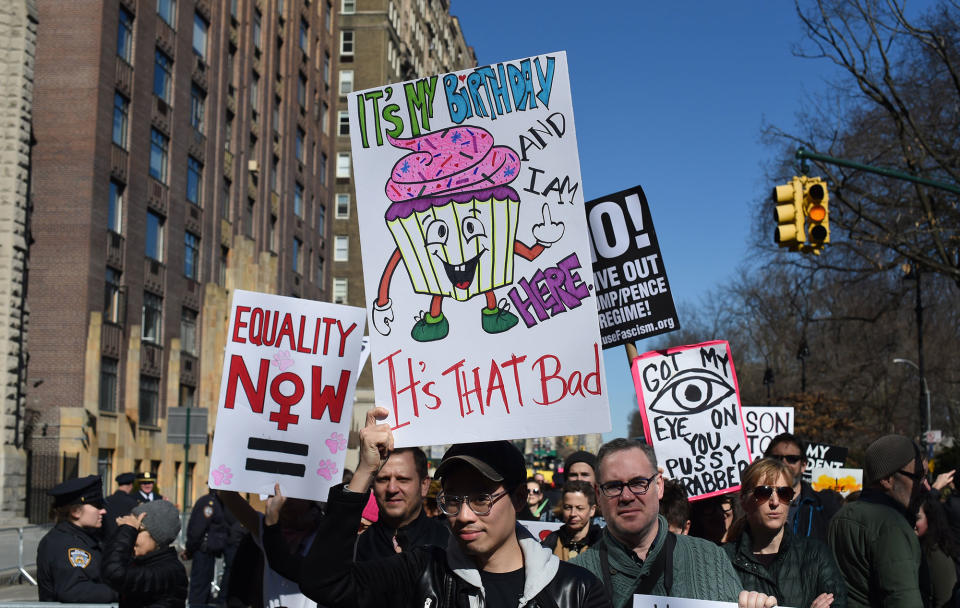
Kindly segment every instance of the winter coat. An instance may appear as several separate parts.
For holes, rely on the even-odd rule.
[[[584,552],[591,546],[597,543],[601,538],[603,529],[591,523],[586,536],[581,541],[572,541],[573,532],[565,525],[559,529],[550,533],[541,543],[542,546],[550,550],[559,558],[564,561],[568,561],[579,554]]]
[[[838,493],[828,490],[818,492],[814,490],[810,483],[802,481],[800,494],[797,499],[796,510],[786,529],[795,536],[804,537],[809,537],[826,542],[828,529],[830,521],[843,504],[843,499]]]
[[[828,537],[829,543],[847,586],[848,604],[851,608],[869,607],[886,608],[916,608],[923,605],[919,584],[919,571],[921,559],[920,545],[905,508],[881,491],[874,489],[863,490],[860,499],[844,506],[831,521]]]
[[[181,608],[185,606],[188,593],[188,583],[186,570],[172,547],[158,549],[142,557],[134,557],[134,546],[138,532],[136,528],[128,525],[122,525],[108,542],[102,572],[104,580],[120,594],[120,608]]]
[[[219,498],[215,492],[210,492],[197,500],[193,507],[187,529],[185,548],[188,559],[196,552],[203,552],[215,557],[222,554],[227,545],[230,532],[225,516],[225,511]]]
[[[115,601],[116,593],[103,580],[101,572],[103,565],[103,555],[100,544],[91,531],[62,520],[41,539],[37,549],[37,575],[39,600],[46,602],[81,603],[109,603]]]
[[[455,539],[449,540],[446,550],[436,547],[420,547],[380,560],[356,564],[350,560],[362,510],[367,498],[366,493],[353,493],[336,486],[329,493],[327,517],[320,523],[317,536],[325,541],[315,543],[302,561],[299,585],[304,594],[323,605],[351,607],[379,607],[483,608],[485,595],[480,575],[472,559],[462,553]],[[610,608],[602,586],[594,576],[582,569],[560,561],[519,526],[517,532],[524,559],[524,589],[517,605],[532,608]],[[282,541],[278,525],[265,528],[264,540],[269,555],[273,542]]]
[[[815,539],[794,536],[785,530],[777,556],[768,567],[760,563],[754,557],[749,530],[745,530],[738,540],[727,544],[722,547],[730,558],[745,590],[759,592],[777,597],[778,605],[804,607],[809,607],[815,598],[823,593],[833,593],[835,598],[830,608],[846,608],[846,585],[828,545]]]

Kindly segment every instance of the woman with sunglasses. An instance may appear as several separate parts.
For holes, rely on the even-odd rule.
[[[541,482],[534,477],[529,477],[526,482],[527,488],[527,499],[526,504],[523,510],[519,512],[518,519],[528,521],[533,521],[554,522],[558,520],[553,513],[549,501],[545,495]]]
[[[730,542],[723,546],[740,578],[745,589],[776,596],[780,605],[802,608],[846,608],[846,586],[829,548],[823,542],[810,538],[795,536],[785,528],[790,503],[794,496],[791,471],[781,461],[765,457],[755,461],[741,473],[741,489],[739,497],[743,515],[734,521],[729,534]]]

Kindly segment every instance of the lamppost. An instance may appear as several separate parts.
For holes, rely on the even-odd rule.
[[[926,398],[926,430],[928,434],[931,429],[931,403],[930,392],[925,377],[920,368],[917,364],[910,360],[899,358],[894,358],[892,362],[900,364],[906,364],[916,369],[919,375]],[[923,440],[926,444],[926,435],[925,433]]]

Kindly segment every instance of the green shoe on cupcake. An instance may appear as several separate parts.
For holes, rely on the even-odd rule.
[[[411,337],[420,342],[426,342],[438,340],[447,336],[449,332],[449,323],[442,313],[435,317],[425,312],[422,317],[418,319],[411,331]]]
[[[482,308],[482,327],[485,332],[492,334],[505,332],[515,326],[519,321],[518,317],[502,306],[495,308]]]

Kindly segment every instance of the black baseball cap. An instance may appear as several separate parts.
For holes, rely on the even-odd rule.
[[[103,505],[102,486],[101,476],[97,475],[90,475],[85,477],[68,480],[48,490],[48,494],[54,498],[54,507],[89,504],[100,509]]]
[[[435,477],[441,480],[461,463],[469,465],[491,481],[502,483],[508,491],[517,487],[527,479],[526,464],[522,453],[511,443],[507,441],[484,442],[457,444],[448,449],[437,469]]]

